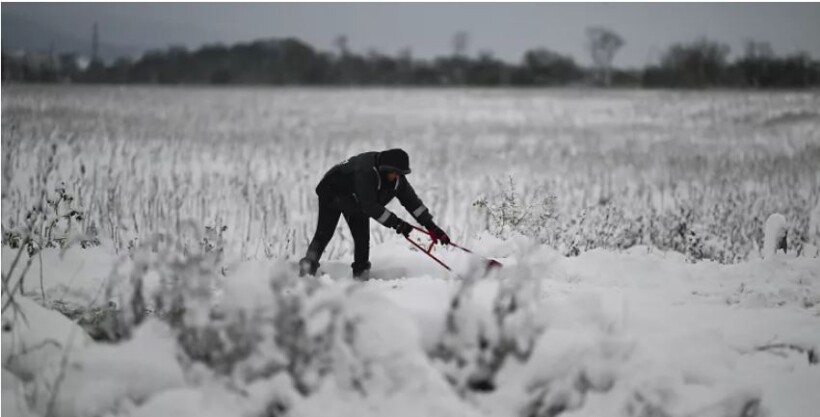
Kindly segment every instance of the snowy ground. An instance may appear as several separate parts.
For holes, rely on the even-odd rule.
[[[7,86],[2,103],[2,266],[4,277],[2,401],[4,415],[69,416],[547,416],[803,416],[817,414],[820,379],[820,259],[808,257],[820,242],[820,116],[817,92],[439,89],[311,89]],[[457,273],[449,274],[385,228],[371,227],[372,281],[357,284],[349,278],[353,244],[342,221],[324,256],[323,277],[299,280],[292,264],[304,253],[316,222],[315,185],[327,168],[357,152],[401,146],[411,155],[412,183],[441,226],[458,242],[504,262],[505,267],[484,278],[474,259],[455,252],[442,253]],[[786,218],[790,253],[761,261],[765,220],[776,211]],[[21,297],[8,300],[28,256],[9,274],[17,252],[9,247],[31,235],[45,250],[32,258]],[[103,245],[60,251],[53,249],[75,238]],[[52,210],[36,211],[46,198]],[[396,201],[389,208],[406,218]]]
[[[253,374],[261,362],[273,360],[277,348],[258,341],[251,356],[227,374],[191,362],[182,352],[177,332],[153,317],[142,323],[128,341],[113,344],[95,343],[79,328],[58,313],[41,308],[33,300],[102,307],[109,303],[104,288],[125,266],[109,245],[84,250],[73,248],[61,256],[55,251],[44,252],[40,290],[40,261],[34,263],[27,277],[27,297],[18,300],[26,321],[13,317],[12,308],[3,313],[3,415],[120,416],[268,415],[272,407],[294,416],[333,415],[479,416],[548,415],[587,416],[807,416],[820,409],[816,388],[820,383],[820,259],[783,256],[737,264],[687,263],[681,255],[637,247],[626,252],[592,251],[570,259],[521,239],[502,241],[485,235],[472,241],[478,252],[499,258],[505,266],[482,279],[473,272],[474,259],[448,251],[442,256],[457,268],[451,275],[395,238],[373,248],[374,280],[354,285],[347,264],[327,262],[316,290],[303,298],[309,331],[332,336],[327,361],[330,371],[314,375],[307,395],[296,389],[287,372]],[[209,301],[254,323],[284,305],[270,282],[291,280],[292,266],[271,261],[244,261],[227,266]],[[487,349],[481,350],[481,340],[493,350],[507,342],[531,346],[523,360],[510,356],[493,372],[494,391],[466,389],[464,382],[486,370]],[[435,352],[446,345],[467,363],[460,367]],[[515,312],[499,320],[498,307],[514,298]],[[334,323],[345,323],[355,330],[342,336],[332,331]],[[2,256],[4,274],[15,252],[4,246]],[[458,312],[451,307],[455,294],[460,294]],[[146,278],[147,287],[159,285]]]

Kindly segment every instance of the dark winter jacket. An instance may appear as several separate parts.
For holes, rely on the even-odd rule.
[[[380,166],[380,152],[366,152],[350,158],[336,165],[328,171],[318,185],[316,191],[320,198],[338,199],[342,210],[351,214],[363,214],[375,219],[385,227],[395,227],[399,220],[397,216],[384,207],[397,196],[401,204],[421,225],[427,227],[432,225],[432,215],[419,198],[404,175],[400,175],[396,182],[389,182],[377,167]]]

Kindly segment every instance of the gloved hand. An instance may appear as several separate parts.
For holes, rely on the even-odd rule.
[[[406,237],[412,232],[413,228],[410,224],[401,219],[398,219],[398,222],[394,228],[397,234],[401,234],[405,236]]]
[[[450,244],[450,239],[448,235],[440,228],[434,224],[426,228],[428,232],[432,238],[434,243],[438,243],[446,245],[446,244]]]

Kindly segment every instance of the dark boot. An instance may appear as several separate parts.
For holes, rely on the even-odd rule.
[[[299,261],[300,271],[300,276],[311,275],[315,275],[320,265],[318,261],[332,237],[339,219],[341,212],[337,206],[333,204],[332,200],[326,197],[319,195],[319,212],[316,231],[310,243],[305,257]]]
[[[355,263],[351,265],[352,267],[352,272],[354,280],[365,281],[370,278],[370,269],[371,265],[370,262],[362,263]]]
[[[353,277],[356,280],[365,281],[369,279],[369,273],[371,265],[369,261],[369,218],[365,216],[344,214],[345,219],[349,226],[354,243],[354,261],[352,265]]]
[[[300,260],[299,263],[300,270],[299,275],[301,277],[308,275],[315,276],[318,269],[320,265],[317,261],[305,257]]]
[[[354,280],[361,281],[366,281],[370,279],[370,269],[365,269],[363,270],[355,271],[353,272],[353,276]]]

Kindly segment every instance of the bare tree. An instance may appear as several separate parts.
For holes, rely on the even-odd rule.
[[[602,27],[591,27],[587,29],[588,43],[587,45],[590,51],[593,63],[597,70],[599,79],[602,81],[604,85],[609,86],[611,81],[611,64],[615,54],[625,43],[622,37],[610,29]]]
[[[458,31],[453,37],[452,43],[454,56],[459,57],[463,57],[466,53],[468,48],[469,42],[469,34],[464,31]]]

